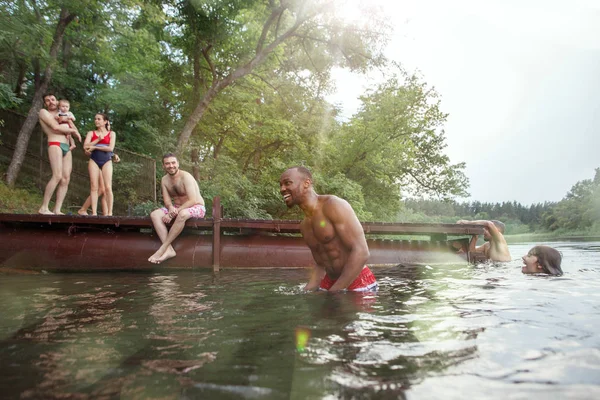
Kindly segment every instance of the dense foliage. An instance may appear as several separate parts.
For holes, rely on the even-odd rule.
[[[35,117],[44,85],[60,97],[69,99],[81,131],[91,130],[94,113],[108,112],[118,137],[117,146],[158,158],[163,152],[177,150],[184,167],[195,174],[207,199],[219,194],[230,217],[289,217],[278,193],[278,177],[287,166],[306,165],[314,171],[318,192],[336,194],[349,200],[362,219],[392,220],[400,210],[402,195],[427,193],[447,198],[464,195],[468,187],[463,164],[453,165],[445,154],[444,119],[436,92],[417,76],[408,75],[398,66],[387,63],[382,54],[390,26],[380,14],[366,7],[360,22],[345,20],[339,11],[346,3],[340,0],[277,1],[273,0],[131,0],[29,1],[0,1],[0,105]],[[332,88],[331,71],[336,65],[364,72],[376,66],[387,73],[387,80],[364,95],[359,112],[343,124],[337,117],[337,110],[323,99]],[[18,173],[18,164],[7,175]]]

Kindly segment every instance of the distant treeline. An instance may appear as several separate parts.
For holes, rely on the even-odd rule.
[[[471,202],[459,202],[452,200],[439,200],[407,199],[403,202],[406,208],[399,217],[406,221],[433,222],[453,222],[459,219],[494,219],[503,221],[507,226],[507,232],[513,234],[531,232],[566,232],[570,231],[600,233],[600,168],[596,168],[594,179],[588,179],[577,182],[561,201],[532,204],[527,206],[515,201],[511,202],[493,203],[475,201]]]

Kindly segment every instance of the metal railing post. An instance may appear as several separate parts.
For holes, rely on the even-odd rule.
[[[220,267],[220,252],[221,248],[220,244],[221,234],[221,230],[220,232],[222,214],[221,210],[220,197],[216,195],[213,199],[212,216],[213,214],[213,240],[212,245],[213,267],[213,272],[218,272]]]

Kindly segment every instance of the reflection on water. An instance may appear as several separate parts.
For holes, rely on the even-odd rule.
[[[273,399],[372,398],[465,398],[465,393],[474,398],[600,398],[600,242],[551,244],[564,254],[564,277],[522,276],[520,259],[534,244],[511,245],[514,262],[503,264],[387,267],[374,269],[381,288],[378,294],[304,294],[301,290],[307,271],[242,270],[221,272],[217,277],[207,270],[198,272],[65,274],[25,276],[0,276],[0,390],[6,398],[203,398],[218,399],[261,398]],[[296,333],[300,327],[308,341],[299,348]]]

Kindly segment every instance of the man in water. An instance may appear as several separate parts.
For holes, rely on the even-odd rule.
[[[280,177],[280,192],[288,208],[298,205],[304,214],[304,219],[300,225],[301,232],[306,243],[310,249],[316,263],[311,277],[304,290],[310,291],[318,289],[332,291],[348,290],[355,291],[372,291],[377,290],[376,280],[366,263],[369,256],[369,252],[363,229],[356,215],[348,202],[333,195],[319,195],[314,191],[312,173],[305,167],[298,166],[287,169]]]
[[[44,102],[46,109],[41,109],[39,113],[39,122],[43,131],[47,135],[48,141],[48,156],[52,172],[52,176],[47,185],[44,192],[43,202],[38,212],[47,215],[57,214],[62,215],[61,208],[67,192],[72,170],[72,154],[69,148],[69,141],[67,136],[76,134],[81,142],[81,138],[76,128],[70,128],[69,125],[59,124],[56,119],[59,112],[57,98],[52,94],[48,94],[44,96]],[[56,200],[53,212],[49,210],[49,204],[52,196],[56,189]]]
[[[164,207],[153,211],[150,216],[156,231],[162,243],[161,247],[147,260],[153,263],[158,264],[177,255],[171,244],[180,234],[189,218],[203,218],[205,214],[204,200],[200,193],[198,183],[190,173],[180,170],[177,158],[173,153],[163,155],[163,167],[167,174],[161,179],[161,187],[164,203]],[[174,220],[173,225],[169,231],[166,225]]]
[[[511,261],[511,257],[506,240],[503,235],[506,226],[501,222],[496,220],[489,221],[487,220],[475,220],[477,221],[459,220],[457,224],[475,224],[484,226],[484,240],[487,242],[476,248],[476,252],[483,252],[487,259],[492,261],[503,262]],[[472,240],[477,240],[476,234]]]

